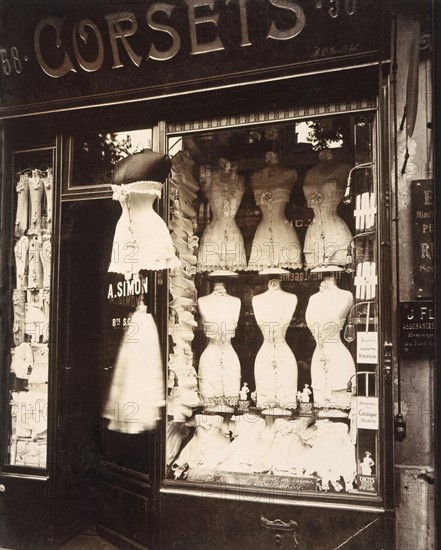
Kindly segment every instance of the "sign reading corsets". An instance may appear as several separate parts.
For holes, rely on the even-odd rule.
[[[76,99],[84,103],[86,98],[119,94],[148,97],[177,91],[233,82],[254,81],[257,75],[263,73],[277,76],[296,66],[324,63],[335,60],[372,57],[378,59],[384,22],[383,3],[377,0],[185,0],[118,2],[111,0],[84,2],[45,3],[27,1],[25,9],[19,9],[16,1],[2,2],[0,57],[2,76],[2,107],[6,112],[15,106]]]

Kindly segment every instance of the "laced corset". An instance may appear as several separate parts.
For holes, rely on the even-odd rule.
[[[289,202],[291,191],[290,189],[281,188],[279,189],[275,189],[272,191],[254,190],[254,194],[255,200],[257,205],[262,209],[262,206],[267,207],[272,203],[285,203]]]
[[[348,381],[355,371],[355,364],[351,354],[341,340],[341,329],[353,302],[353,298],[351,292],[336,288],[319,292],[310,298],[305,314],[305,320],[317,344],[313,354],[311,365],[311,379],[314,392],[314,399],[317,400],[317,389],[329,391],[345,389]]]
[[[202,236],[198,256],[198,271],[229,270],[242,270],[246,268],[246,261],[245,248],[242,235],[235,219],[238,210],[243,196],[245,187],[242,177],[238,176],[236,172],[232,170],[227,172],[217,171],[212,174],[208,171],[204,177],[205,183],[203,190],[209,202],[209,206],[213,217],[206,227]]]
[[[252,270],[261,270],[272,267],[296,269],[302,267],[301,256],[301,249],[299,240],[295,230],[285,217],[285,206],[289,202],[291,191],[296,180],[296,170],[272,165],[259,171],[251,176],[251,181],[254,197],[257,205],[261,211],[262,217],[253,239],[253,244],[248,266]]]
[[[119,201],[123,210],[123,216],[127,218],[129,225],[129,230],[133,232],[134,230],[133,224],[136,224],[137,220],[142,221],[146,214],[150,212],[156,214],[153,210],[152,206],[157,197],[161,197],[162,184],[158,182],[138,182],[119,186],[113,185],[111,186],[114,193],[112,198]]]
[[[211,341],[220,341],[221,343],[225,343],[235,337],[235,331],[237,327],[237,323],[215,322],[202,322],[202,324],[205,336]]]
[[[224,217],[234,218],[239,208],[244,192],[244,186],[243,179],[234,172],[232,175],[224,176],[217,172],[208,178],[204,188],[204,192],[207,197],[211,209],[213,214],[212,224],[223,221]]]
[[[304,244],[304,252],[307,268],[330,264],[343,265],[347,262],[347,248],[353,236],[346,224],[337,213],[337,208],[343,196],[347,172],[347,165],[339,163],[327,165],[320,171],[321,164],[317,165],[306,174],[303,190],[308,205],[314,212],[314,217],[307,229]]]
[[[336,213],[337,208],[340,203],[344,193],[344,190],[336,179],[326,181],[323,185],[318,186],[313,183],[307,183],[306,181],[303,189],[305,197],[307,201],[307,205],[315,211],[320,210],[322,214],[329,213]]]
[[[153,209],[153,204],[157,197],[161,197],[162,183],[154,181],[140,181],[135,183],[111,186],[114,192],[113,199],[119,201],[122,209],[122,213],[115,230],[112,253],[112,258],[109,268],[110,272],[123,273],[129,278],[143,269],[154,270],[176,267],[180,265],[180,261],[176,258],[172,241],[168,228],[165,223]]]

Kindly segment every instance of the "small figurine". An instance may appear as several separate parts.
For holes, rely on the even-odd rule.
[[[248,387],[248,383],[246,382],[244,382],[241,389],[239,393],[239,399],[243,401],[247,401],[248,399],[248,394],[250,391],[250,389]]]
[[[304,384],[304,388],[302,392],[298,391],[297,396],[298,400],[302,403],[309,403],[312,392],[310,389],[309,384]]]
[[[363,459],[360,463],[361,473],[363,475],[371,476],[372,474],[372,467],[375,464],[371,457],[372,456],[370,452],[366,451]]]
[[[304,384],[303,390],[297,392],[297,400],[299,403],[299,416],[312,416],[313,408],[313,404],[311,401],[312,390],[310,388],[309,384]]]

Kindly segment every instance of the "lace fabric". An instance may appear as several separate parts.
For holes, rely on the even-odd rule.
[[[153,204],[156,198],[161,196],[162,183],[142,181],[118,186],[112,186],[114,193],[113,198],[121,203],[122,213],[116,227],[113,244],[111,261],[108,270],[110,272],[124,273],[126,277],[130,278],[141,270],[160,270],[179,266],[180,262],[175,253],[171,237],[167,226],[160,216],[153,210]]]

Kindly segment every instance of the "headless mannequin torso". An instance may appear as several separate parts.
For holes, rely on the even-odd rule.
[[[346,391],[348,381],[355,372],[355,365],[352,356],[341,340],[340,333],[353,302],[353,297],[351,292],[338,288],[334,276],[327,276],[321,283],[319,292],[310,297],[305,316],[308,327],[311,331],[317,344],[312,358],[311,369],[312,387],[314,391],[314,403],[316,407],[321,408],[325,407],[339,409],[350,408],[351,394]]]
[[[304,247],[304,253],[307,267],[312,268],[322,265],[332,265],[341,266],[346,264],[347,248],[353,236],[346,224],[337,214],[337,208],[343,196],[350,168],[348,164],[334,161],[332,151],[322,150],[319,156],[320,162],[306,173],[303,189],[307,204],[314,212],[314,217],[306,232]]]
[[[202,235],[198,255],[198,271],[231,271],[242,270],[246,268],[245,246],[242,235],[235,221],[235,217],[240,205],[245,189],[243,178],[238,175],[236,167],[228,160],[222,158],[218,160],[219,169],[207,175],[203,190],[208,200],[213,217]]]
[[[273,414],[291,414],[287,409],[296,407],[297,377],[297,364],[294,355],[285,340],[285,335],[297,305],[297,298],[294,294],[281,290],[280,281],[274,279],[269,281],[268,290],[261,294],[253,297],[252,303],[256,321],[264,337],[264,341],[256,357],[255,364],[255,376],[257,400],[257,406]]]
[[[223,283],[216,283],[212,293],[198,299],[198,305],[205,334],[208,339],[208,344],[200,357],[198,373],[200,398],[207,412],[233,412],[239,396],[241,377],[239,358],[231,344],[240,314],[241,302],[239,298],[228,295]]]
[[[300,242],[294,229],[285,217],[285,209],[297,177],[295,169],[280,166],[277,153],[268,152],[266,156],[266,167],[254,173],[251,177],[251,183],[256,203],[262,212],[262,218],[254,236],[251,254],[248,265],[249,269],[261,271],[273,268],[289,268],[294,269],[302,267]]]

